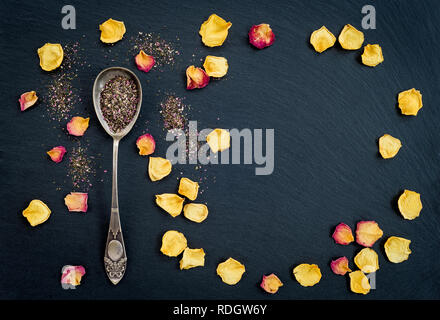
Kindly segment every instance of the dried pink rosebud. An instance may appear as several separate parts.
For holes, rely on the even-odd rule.
[[[138,69],[145,72],[149,72],[151,69],[155,64],[155,60],[153,56],[148,55],[142,50],[140,50],[139,54],[135,56],[135,61]]]
[[[332,236],[336,243],[343,245],[347,245],[352,242],[354,241],[353,233],[352,232],[351,228],[347,225],[343,223],[341,223],[337,226],[336,226],[335,230]]]
[[[75,286],[80,285],[81,279],[82,277],[85,273],[85,268],[82,266],[77,266],[67,265],[63,267],[62,272],[61,283],[64,284],[69,284]]]
[[[53,148],[49,151],[47,151],[47,154],[50,156],[51,160],[57,163],[61,162],[65,153],[66,153],[66,150],[64,146],[58,146]]]
[[[275,39],[275,36],[269,24],[262,23],[264,24],[261,24],[252,26],[248,34],[249,36],[249,42],[254,46],[259,49],[262,49],[266,47],[270,46],[274,43]]]
[[[150,134],[146,134],[139,136],[136,142],[136,144],[139,150],[139,155],[148,155],[152,154],[155,150],[155,141],[152,135]]]
[[[202,88],[206,86],[209,82],[210,78],[204,70],[200,68],[197,68],[192,65],[187,68],[186,72],[187,82],[187,89],[190,90],[198,88]]]
[[[67,129],[69,133],[70,134],[76,136],[83,136],[89,125],[89,122],[90,118],[85,118],[77,116],[74,116],[67,125]]]
[[[65,204],[70,212],[87,212],[88,207],[87,203],[88,199],[88,194],[86,193],[72,192],[71,193],[67,195],[64,199]]]
[[[32,106],[37,102],[38,98],[35,91],[29,91],[31,92],[26,92],[21,95],[19,100],[21,112]]]
[[[347,272],[351,272],[351,271],[348,266],[348,259],[344,256],[332,261],[331,260],[330,266],[332,270],[335,274],[341,275],[345,275]]]

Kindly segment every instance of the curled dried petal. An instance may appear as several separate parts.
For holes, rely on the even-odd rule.
[[[88,194],[86,193],[72,192],[71,193],[67,195],[64,199],[65,204],[70,212],[87,212],[88,206],[87,202],[88,200]]]
[[[196,68],[192,65],[187,68],[186,72],[187,82],[187,89],[190,90],[198,88],[202,88],[206,86],[209,82],[210,78],[204,70],[200,68]]]
[[[404,190],[404,191],[398,200],[398,207],[400,212],[405,219],[412,220],[418,217],[423,207],[420,194],[414,191]]]
[[[225,261],[219,264],[218,265],[216,271],[218,276],[219,275],[220,276],[223,282],[230,285],[234,285],[240,281],[244,272],[245,272],[245,266],[238,261],[230,257]]]
[[[293,273],[297,281],[304,287],[313,286],[319,282],[322,276],[320,269],[316,264],[308,264],[304,263],[299,265],[293,269]]]
[[[343,245],[347,245],[352,242],[354,241],[353,233],[352,232],[351,228],[347,225],[343,223],[341,223],[337,226],[336,226],[335,230],[332,236],[336,243]]]
[[[172,216],[174,217],[179,216],[181,212],[183,207],[184,198],[181,197],[175,194],[167,193],[163,193],[165,194],[156,195],[156,204],[167,212]]]
[[[387,159],[392,158],[397,155],[397,154],[402,146],[402,144],[400,140],[396,138],[395,138],[388,134],[384,134],[383,136],[379,138],[379,152],[384,159]]]
[[[320,29],[316,30],[312,33],[310,38],[310,42],[314,48],[317,52],[321,53],[329,48],[333,46],[336,41],[336,37],[324,26],[323,25]]]
[[[198,249],[191,249],[187,247],[184,251],[183,254],[182,258],[180,261],[180,268],[181,270],[186,269],[188,269],[200,266],[204,266],[205,260],[205,253],[203,249],[202,248]]]
[[[343,49],[350,50],[355,50],[360,49],[364,41],[364,36],[363,32],[360,31],[355,28],[352,25],[349,24],[345,25],[340,34],[338,38],[338,40]]]
[[[261,288],[267,292],[273,294],[277,292],[279,288],[279,287],[283,286],[283,284],[279,278],[274,274],[273,273],[267,276],[265,275],[263,275],[262,281],[260,285]]]
[[[353,272],[349,273],[350,279],[350,286],[351,290],[355,293],[368,294],[371,288],[368,279],[362,271],[358,270]]]
[[[361,271],[365,273],[369,273],[377,271],[379,269],[378,256],[376,252],[373,249],[369,248],[364,248],[355,256],[354,261],[357,266]]]
[[[212,131],[212,132],[208,134],[206,140],[212,152],[216,153],[227,149],[230,147],[230,133],[226,130],[217,128]]]
[[[74,286],[80,285],[81,280],[85,273],[85,269],[83,266],[79,266],[65,265],[62,269],[61,283],[64,284],[68,284]]]
[[[374,221],[361,221],[357,223],[356,236],[356,242],[361,245],[367,247],[371,247],[378,239],[382,237],[383,233],[384,232],[380,229],[378,224]]]
[[[351,272],[350,268],[348,266],[348,259],[344,256],[332,261],[331,262],[330,266],[332,270],[335,274],[341,275],[345,275],[347,272]]]
[[[262,49],[266,47],[270,46],[274,43],[275,39],[275,36],[269,24],[268,24],[262,23],[264,24],[255,25],[251,27],[248,34],[249,38],[249,42],[254,46],[259,49]]]
[[[47,151],[47,154],[50,156],[51,160],[57,163],[61,162],[65,153],[66,153],[66,150],[64,146],[58,146],[53,148],[49,151]]]
[[[385,252],[390,262],[396,263],[400,263],[408,259],[408,258],[411,253],[409,246],[412,241],[401,237],[392,236],[387,239],[384,245]]]
[[[228,29],[232,26],[232,22],[227,22],[216,14],[211,14],[207,20],[203,22],[200,28],[199,33],[202,38],[202,42],[209,47],[221,46],[225,40],[228,34]]]
[[[372,67],[374,67],[383,62],[384,60],[381,47],[377,44],[368,44],[364,47],[364,51],[361,57],[362,61],[363,64]]]
[[[74,116],[67,125],[67,129],[69,133],[70,134],[76,136],[83,136],[89,125],[89,122],[90,118],[85,118],[77,116]]]
[[[407,115],[411,115],[416,116],[418,112],[423,106],[422,100],[422,96],[419,90],[412,88],[412,89],[404,91],[399,93],[398,98],[398,104],[402,114]]]
[[[208,76],[220,78],[227,74],[228,68],[228,63],[226,58],[222,57],[212,56],[208,55],[205,59],[203,66]]]
[[[208,214],[208,209],[206,205],[202,204],[195,203],[185,204],[183,211],[184,211],[184,216],[191,221],[199,223],[204,221],[207,218]]]
[[[146,134],[139,136],[136,142],[136,144],[139,150],[139,155],[148,155],[152,154],[155,150],[155,141],[152,135],[150,134]]]
[[[199,188],[199,184],[187,178],[184,177],[180,179],[178,193],[186,197],[190,200],[194,201],[197,197]]]
[[[175,257],[177,256],[184,251],[187,246],[187,240],[183,234],[177,231],[173,230],[166,231],[162,238],[162,245],[160,250],[163,254],[171,257]]]
[[[40,66],[43,70],[47,71],[51,71],[59,67],[62,63],[64,54],[62,46],[59,44],[46,43],[43,47],[39,48],[37,51],[40,61]]]
[[[40,200],[35,200],[31,201],[27,208],[22,212],[23,216],[26,217],[31,226],[33,227],[40,224],[44,222],[50,217],[51,211],[45,203]]]
[[[29,91],[31,92],[26,92],[21,95],[19,100],[20,106],[20,110],[23,111],[34,105],[37,102],[38,98],[35,91]]]
[[[148,171],[151,181],[157,181],[162,179],[171,173],[172,166],[171,162],[167,159],[166,159],[159,157],[150,157],[149,162],[149,166]]]
[[[145,72],[149,72],[151,69],[155,64],[155,60],[153,56],[148,55],[142,50],[140,50],[139,54],[135,56],[135,61],[138,69]]]
[[[124,22],[120,21],[114,20],[110,18],[110,19],[99,25],[99,29],[101,32],[100,40],[105,43],[114,43],[122,39],[124,34],[125,34],[126,30]]]

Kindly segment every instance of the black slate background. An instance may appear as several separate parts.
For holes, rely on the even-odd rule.
[[[346,52],[337,45],[323,54],[316,54],[307,41],[311,32],[325,24],[336,36],[347,22],[360,29],[364,1],[257,1],[52,1],[2,2],[0,7],[1,129],[0,298],[5,299],[440,299],[440,161],[439,98],[440,4],[436,1],[373,1],[377,14],[377,30],[364,30],[367,43],[380,43],[386,61],[374,69],[360,64],[360,51]],[[146,130],[156,137],[156,155],[164,155],[167,147],[158,109],[166,91],[175,93],[191,105],[189,119],[198,120],[199,128],[275,128],[275,170],[271,176],[254,176],[254,165],[209,165],[206,172],[187,165],[175,165],[171,176],[154,184],[146,177],[148,159],[137,155],[135,139]],[[128,255],[128,269],[122,282],[115,287],[106,278],[102,260],[108,224],[111,195],[111,140],[100,127],[93,111],[91,92],[94,78],[103,68],[114,65],[129,67],[140,77],[144,91],[143,107],[137,125],[121,143],[119,157],[119,198],[122,224]],[[91,116],[90,128],[81,139],[68,136],[63,129],[65,123],[49,122],[43,101],[21,114],[17,100],[22,92],[33,90],[42,91],[50,76],[39,68],[36,50],[46,42],[71,43],[79,40],[89,67],[81,69],[77,83],[83,102],[75,107],[75,113]],[[356,221],[376,220],[384,231],[384,237],[373,246],[379,255],[380,269],[377,274],[376,287],[367,297],[351,293],[346,278],[332,274],[329,265],[331,259],[344,254],[351,260],[361,247],[357,245],[339,246],[330,238],[333,228],[342,221],[355,228]],[[71,180],[66,178],[67,158],[60,164],[53,164],[44,153],[53,146],[65,145],[67,149],[77,146],[80,140],[96,156],[96,175],[89,193],[89,211],[85,214],[69,213],[63,202],[64,195],[72,190]],[[198,200],[209,203],[209,218],[199,226],[181,217],[173,219],[154,205],[154,194],[176,191],[181,171],[184,176],[196,179],[206,177],[201,187],[205,190]],[[135,70],[127,39],[139,31],[153,32],[174,43],[182,53],[174,66],[146,74]],[[207,253],[205,267],[182,271],[178,269],[178,259],[169,258],[159,253],[161,235],[170,228],[185,233],[191,247],[203,247]],[[184,77],[186,66],[200,62],[208,54],[228,57],[229,75],[201,90],[186,91]],[[215,48],[204,47],[198,34],[199,26],[213,12],[233,23],[224,46]],[[424,207],[420,217],[412,221],[403,220],[396,208],[396,199],[404,188],[421,192]],[[391,234],[412,239],[410,260],[400,264],[388,263],[382,245]],[[247,33],[250,25],[268,22],[276,33],[276,42],[272,47],[259,51],[247,45]],[[403,117],[397,107],[397,93],[413,87],[422,91],[424,106],[417,117]],[[110,17],[124,21],[128,30],[124,39],[111,48],[100,43],[98,25]],[[225,285],[215,273],[217,264],[230,256],[246,264],[246,273],[236,286]],[[32,229],[20,213],[33,198],[45,201],[54,213],[46,223]],[[323,274],[321,282],[312,288],[301,288],[292,275],[292,267],[303,262],[319,264]],[[77,290],[63,290],[59,283],[61,267],[66,264],[83,264],[87,273]],[[379,158],[376,141],[384,132],[399,137],[404,145],[396,158],[387,161]],[[285,284],[275,296],[269,296],[258,287],[262,275],[275,272]],[[74,4],[77,15],[77,30],[63,30],[60,25],[63,4]]]

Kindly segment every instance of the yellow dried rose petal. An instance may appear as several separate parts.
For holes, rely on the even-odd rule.
[[[412,89],[404,91],[399,93],[398,98],[398,104],[402,114],[407,115],[412,115],[416,116],[418,112],[423,106],[422,100],[422,96],[419,90],[412,88]]]
[[[411,253],[409,246],[412,241],[401,237],[392,236],[389,237],[384,245],[385,252],[390,262],[396,263],[400,263],[408,259],[408,258]]]
[[[51,71],[59,67],[62,63],[64,54],[62,46],[59,44],[46,43],[43,47],[39,48],[37,51],[40,61],[40,66],[43,70],[47,71]]]
[[[199,184],[187,178],[181,178],[179,186],[178,193],[184,196],[193,201],[197,198],[199,186]]]
[[[175,194],[167,193],[163,193],[165,194],[156,195],[156,204],[167,212],[172,216],[174,217],[179,216],[181,212],[183,207],[184,198],[181,197]]]
[[[373,67],[383,62],[384,60],[381,47],[377,44],[368,44],[364,47],[364,51],[361,57],[362,58],[362,62],[363,64],[368,66]]]
[[[221,278],[223,282],[230,285],[234,285],[240,281],[244,272],[245,272],[245,266],[238,261],[232,258],[228,258],[227,260],[219,264],[218,265],[216,272]]]
[[[402,144],[400,140],[396,138],[395,138],[388,134],[384,134],[383,136],[379,138],[379,151],[382,157],[385,159],[393,158],[399,151],[402,146]]]
[[[232,22],[227,22],[216,14],[211,14],[208,19],[201,25],[199,32],[202,38],[202,42],[209,47],[221,46],[225,40],[228,34],[228,29],[232,26]]]
[[[365,273],[369,273],[377,271],[379,269],[378,256],[376,252],[373,249],[369,248],[364,248],[355,256],[354,261],[355,263],[361,271]]]
[[[206,139],[207,142],[210,147],[210,148],[214,153],[228,149],[230,146],[230,135],[228,131],[224,129],[217,129],[219,128],[215,129],[210,133],[208,135]]]
[[[203,66],[208,76],[220,78],[218,77],[222,77],[227,74],[228,68],[228,64],[227,59],[223,57],[212,56],[208,55],[205,59]]]
[[[51,211],[45,203],[40,200],[32,200],[28,206],[22,213],[24,217],[26,217],[31,226],[35,226],[44,222],[50,217]]]
[[[101,32],[100,40],[105,43],[114,43],[122,39],[124,34],[125,34],[126,30],[124,23],[125,22],[114,20],[110,18],[110,19],[99,25],[99,29]]]
[[[357,223],[356,236],[356,242],[361,245],[367,247],[371,247],[378,239],[382,237],[383,233],[376,221],[361,221]]]
[[[363,32],[360,31],[355,28],[352,25],[348,24],[346,25],[345,25],[340,34],[338,38],[339,43],[342,47],[343,48],[347,50],[355,50],[360,49],[364,41],[364,36]]]
[[[207,218],[208,214],[208,209],[206,205],[202,204],[195,203],[185,204],[183,211],[184,211],[184,216],[188,219],[195,222],[199,223],[204,221]]]
[[[277,292],[279,288],[279,287],[283,286],[283,284],[279,278],[274,274],[273,273],[267,276],[263,275],[262,281],[260,285],[261,288],[267,292],[273,294]]]
[[[297,281],[304,287],[313,286],[319,282],[322,276],[320,269],[316,264],[305,264],[305,263],[299,265],[293,269],[293,273]]]
[[[177,256],[183,251],[187,248],[187,240],[183,234],[177,231],[173,230],[166,231],[162,238],[162,245],[160,250],[163,254],[171,257],[175,257]]]
[[[398,202],[398,207],[400,212],[405,219],[412,220],[419,216],[421,211],[423,207],[421,200],[420,194],[416,192],[408,190],[404,190],[403,194],[399,197]]]
[[[204,266],[205,260],[205,253],[203,249],[202,248],[198,249],[191,249],[187,247],[184,251],[183,254],[182,258],[180,261],[180,268],[181,270],[186,269],[188,269],[200,266]]]
[[[362,271],[358,270],[353,272],[349,273],[350,279],[350,286],[351,290],[355,293],[368,294],[371,288],[368,279]]]
[[[320,53],[333,46],[336,41],[336,37],[324,26],[323,25],[320,29],[316,30],[312,33],[310,38],[310,42],[316,51]]]
[[[148,171],[151,181],[157,181],[162,179],[171,173],[172,166],[171,162],[167,159],[166,159],[159,157],[150,157]]]

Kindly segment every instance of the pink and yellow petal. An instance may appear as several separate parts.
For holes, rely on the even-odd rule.
[[[343,245],[347,245],[350,243],[354,241],[353,233],[352,232],[351,228],[347,225],[343,223],[340,223],[335,229],[335,230],[332,236],[336,243]]]
[[[148,55],[142,50],[140,50],[139,54],[135,57],[135,61],[138,69],[145,72],[149,72],[151,69],[155,64],[155,60],[153,56]]]
[[[139,150],[139,155],[149,155],[155,152],[155,141],[152,135],[150,134],[145,134],[140,136],[139,136],[136,142],[136,144]]]
[[[37,102],[38,98],[35,91],[28,91],[30,92],[26,92],[21,95],[19,100],[20,106],[21,111],[23,111],[34,105]]]
[[[89,122],[90,118],[85,118],[77,116],[74,116],[67,125],[67,129],[69,133],[70,134],[76,136],[83,136],[89,125]]]
[[[82,266],[77,266],[67,265],[63,267],[62,272],[61,283],[64,284],[69,284],[75,286],[80,285],[81,280],[85,273],[85,268]]]
[[[208,85],[210,78],[204,70],[200,68],[197,68],[192,65],[187,68],[186,72],[187,82],[187,89],[190,90],[198,88],[202,88]]]
[[[64,199],[65,204],[70,212],[87,212],[88,206],[87,202],[88,200],[88,194],[86,193],[72,192],[71,193],[67,195]]]
[[[47,154],[50,156],[51,160],[57,163],[61,162],[65,153],[66,153],[66,150],[64,146],[58,146],[53,148],[49,151],[47,151]]]
[[[263,275],[262,281],[260,285],[261,288],[265,291],[272,294],[276,293],[278,291],[279,287],[283,286],[283,284],[279,278],[274,274],[273,273],[267,276],[265,275]]]
[[[251,27],[248,34],[249,38],[249,42],[254,46],[259,49],[262,49],[266,47],[270,46],[274,43],[275,39],[275,36],[269,24],[268,24],[262,23],[264,24],[255,25]]]
[[[344,256],[332,261],[331,260],[330,266],[332,270],[335,274],[341,275],[345,275],[347,272],[351,272],[351,271],[348,266],[348,259]]]
[[[383,233],[384,232],[380,229],[378,224],[374,221],[361,221],[357,223],[356,236],[356,242],[361,245],[367,247],[371,247],[378,239],[382,237]]]

